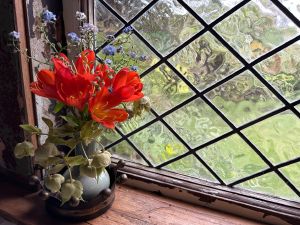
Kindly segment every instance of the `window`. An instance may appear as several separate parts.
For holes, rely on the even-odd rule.
[[[197,179],[206,181],[212,186],[221,185],[230,187],[234,190],[244,189],[296,202],[300,201],[300,57],[300,2],[291,0],[225,0],[221,1],[173,0],[130,0],[126,1],[114,0],[95,0],[95,16],[100,32],[97,38],[98,57],[102,59],[101,48],[108,44],[105,40],[105,35],[114,35],[117,41],[122,39],[122,28],[131,25],[134,29],[128,44],[124,48],[131,48],[138,55],[148,55],[146,62],[138,62],[133,59],[131,63],[138,67],[145,86],[144,93],[151,98],[152,106],[151,112],[141,117],[119,125],[115,132],[102,138],[103,144],[113,152],[116,157],[149,167],[180,174]]]

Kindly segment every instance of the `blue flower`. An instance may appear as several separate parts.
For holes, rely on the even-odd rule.
[[[112,60],[110,59],[107,59],[103,62],[106,62],[104,63],[109,65],[112,64]]]
[[[131,58],[135,59],[137,55],[136,54],[135,52],[130,52],[129,54]]]
[[[133,71],[137,71],[138,69],[138,67],[136,66],[132,66],[129,68]]]
[[[87,32],[97,33],[98,31],[98,30],[97,26],[94,25],[90,23],[84,23],[82,27],[80,29],[81,33],[89,33]]]
[[[15,40],[18,40],[20,37],[20,33],[15,31],[13,31],[9,33],[9,36]]]
[[[141,55],[139,58],[140,61],[145,61],[149,58],[145,55]]]
[[[129,26],[125,27],[122,31],[122,32],[127,34],[131,32],[133,30],[132,26]]]
[[[75,32],[71,32],[67,34],[67,35],[71,42],[76,43],[80,42],[80,40],[81,40]]]
[[[48,22],[56,21],[56,15],[52,12],[48,10],[45,10],[42,14],[41,19],[42,17],[43,22],[49,23]]]
[[[116,48],[112,45],[108,45],[106,46],[102,49],[102,53],[106,55],[115,55],[116,51]]]

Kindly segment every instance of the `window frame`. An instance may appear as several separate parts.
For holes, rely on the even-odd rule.
[[[126,174],[129,178],[126,182],[127,185],[138,187],[146,190],[158,192],[176,198],[188,194],[190,197],[183,200],[221,210],[229,211],[232,213],[249,217],[257,220],[279,224],[281,219],[289,223],[295,224],[300,221],[300,203],[295,202],[261,194],[252,191],[244,190],[237,188],[233,189],[229,187],[174,173],[144,166],[125,160],[126,166],[119,171]],[[65,2],[71,2],[77,6],[69,10],[64,10],[64,22],[74,28],[74,21],[72,16],[72,22],[65,18],[65,14],[72,15],[78,10],[85,12],[88,16],[88,21],[95,24],[94,0],[79,0],[75,2],[72,0],[62,0]],[[212,29],[216,24],[241,7],[251,1],[249,0],[244,0],[210,24],[205,27],[203,31],[188,40],[186,46],[205,32],[210,30],[213,34],[217,33]],[[249,69],[259,62],[267,58],[299,40],[299,36],[291,40],[274,49],[253,62],[245,64],[244,71]],[[249,123],[249,126],[255,122],[261,121],[278,113],[290,109],[297,110],[293,107],[300,103],[300,99],[299,101],[286,105],[282,108],[274,111],[269,114]],[[112,13],[127,26],[131,24],[133,19],[140,16],[159,0],[154,0],[138,13],[134,18],[129,21],[125,21],[121,16],[116,13]],[[300,24],[297,18],[277,0],[270,0],[279,8],[296,24]],[[300,157],[284,163],[268,168],[265,173],[277,170],[284,166],[300,161]],[[193,10],[187,10],[200,21],[199,16]],[[222,81],[231,79],[234,74],[241,73],[241,70],[238,71],[224,79]],[[233,204],[242,210],[227,210],[227,207],[231,209]],[[107,8],[111,7],[103,0],[98,0]],[[188,9],[189,7],[181,0],[177,0]],[[222,42],[225,46],[234,51],[230,45]],[[117,163],[119,159],[113,157],[113,164]],[[121,28],[114,36],[118,36],[122,31]],[[144,39],[140,34],[134,31],[139,38]],[[220,83],[220,81],[210,87],[211,89]],[[107,43],[103,43],[98,50],[104,47]],[[152,69],[150,68],[141,75],[148,73]],[[232,133],[240,132],[235,128]],[[148,46],[153,52],[153,47],[149,44]],[[168,62],[164,58],[161,63]],[[239,130],[243,129],[245,126],[243,125]],[[270,216],[274,216],[270,220]],[[242,212],[246,210],[246,213]]]

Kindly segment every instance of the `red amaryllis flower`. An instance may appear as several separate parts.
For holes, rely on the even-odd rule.
[[[81,75],[83,74],[72,74],[70,68],[62,66],[59,61],[54,60],[54,68],[60,68],[56,73],[56,86],[57,92],[62,102],[69,106],[73,106],[77,108],[82,111],[85,105],[88,101],[92,92],[93,86],[91,82],[93,78],[93,76],[89,74]]]
[[[112,92],[118,92],[118,93],[122,99],[122,102],[128,102],[137,100],[143,97],[144,95],[142,92],[143,86],[137,72],[129,70],[128,68],[123,68],[116,74],[113,80],[112,85]]]
[[[37,81],[30,84],[30,88],[33,93],[38,95],[44,97],[55,99],[59,101],[62,101],[57,93],[56,88],[55,78],[55,74],[53,71],[42,69],[44,70],[39,71],[37,75]]]
[[[53,58],[52,60],[54,64],[54,71],[43,70],[38,73],[38,81],[31,83],[31,88],[32,92],[36,94],[44,97],[53,98],[66,104],[66,105],[73,106],[81,110],[82,110],[93,92],[94,87],[91,82],[95,78],[90,73],[93,68],[95,60],[95,53],[90,50],[84,50],[80,55],[75,64],[75,68],[71,68],[71,64],[66,56],[61,53],[58,58]]]
[[[111,93],[107,87],[103,86],[100,91],[96,94],[96,96],[91,98],[89,102],[89,111],[92,119],[97,122],[101,123],[104,126],[108,128],[114,128],[116,122],[121,122],[125,121],[128,117],[128,113],[125,111],[126,110],[113,108],[120,104],[122,101],[122,99],[117,92],[113,93]]]
[[[110,68],[107,64],[99,64],[95,69],[95,76],[100,77],[106,87],[110,87],[115,74],[114,70]]]
[[[93,69],[95,61],[95,52],[91,50],[88,49],[82,52],[81,52],[75,64],[76,70],[77,73],[82,74],[91,73],[91,72]]]

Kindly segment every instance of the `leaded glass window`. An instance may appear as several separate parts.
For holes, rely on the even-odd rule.
[[[118,124],[117,131],[102,137],[102,143],[117,157],[147,166],[180,174],[235,188],[240,188],[299,202],[300,198],[300,66],[300,2],[291,0],[163,0],[95,0],[95,15],[100,32],[97,38],[98,57],[102,59],[101,50],[108,43],[104,37],[109,34],[115,36],[115,41],[122,37],[122,29],[130,25],[134,28],[128,44],[123,48],[133,48],[137,54],[147,54],[147,61],[137,63],[144,85],[144,93],[151,98],[152,108],[150,112],[123,124]]]

